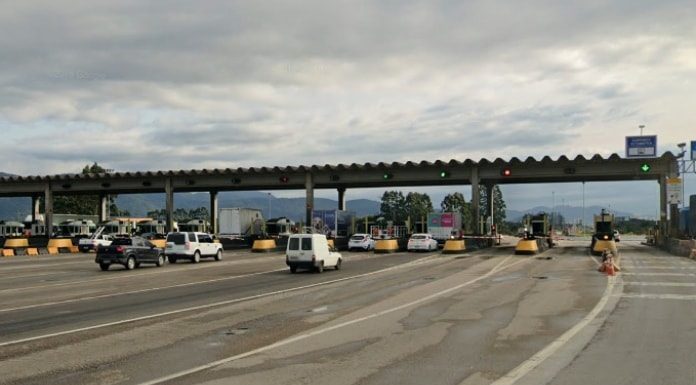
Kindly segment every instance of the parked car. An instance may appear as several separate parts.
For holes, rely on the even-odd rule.
[[[199,263],[201,258],[213,258],[217,261],[222,260],[223,248],[221,243],[214,242],[213,238],[210,234],[198,232],[175,232],[167,234],[165,254],[171,264],[180,259],[185,259],[189,260],[193,263]]]
[[[131,270],[140,266],[141,263],[152,263],[159,267],[163,266],[165,262],[164,252],[148,241],[140,237],[135,237],[131,238],[115,238],[109,246],[98,246],[95,262],[99,264],[100,268],[105,271],[113,264],[122,264],[127,270]]]
[[[348,247],[348,251],[357,250],[362,250],[366,251],[373,250],[375,245],[375,241],[370,234],[363,234],[357,233],[359,234],[355,234],[349,238]]]
[[[295,273],[299,268],[313,270],[321,274],[326,267],[334,267],[335,270],[340,270],[342,262],[342,257],[340,253],[334,251],[329,246],[325,235],[321,234],[294,234],[289,237],[286,252],[286,263],[289,267],[291,273]]]
[[[422,251],[438,250],[438,245],[437,240],[434,239],[431,234],[423,233],[418,233],[412,235],[409,239],[407,245],[407,250],[409,251],[424,250]]]
[[[110,235],[106,234],[101,234],[96,237],[84,238],[80,239],[78,243],[79,250],[83,252],[87,252],[92,250],[96,250],[100,246],[107,246],[111,245],[113,239]]]
[[[618,230],[614,230],[613,233],[613,237],[615,241],[616,242],[620,242],[620,234]]]

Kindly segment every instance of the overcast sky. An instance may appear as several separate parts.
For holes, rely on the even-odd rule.
[[[676,150],[676,143],[696,139],[696,8],[693,1],[434,1],[121,1],[38,1],[4,2],[0,8],[0,171],[26,175],[75,172],[93,160],[116,170],[152,170],[420,160],[500,158],[624,153],[624,136],[638,134],[638,125],[645,124],[645,134],[659,134],[660,151]],[[656,183],[608,185],[607,189],[625,191],[597,202],[624,206],[626,187],[646,212],[655,212]],[[548,186],[506,188],[512,207],[525,206],[542,194],[550,202]],[[379,192],[364,189],[348,197],[376,197]],[[687,179],[687,193],[696,193],[696,182]],[[580,187],[564,186],[558,191],[578,192]]]

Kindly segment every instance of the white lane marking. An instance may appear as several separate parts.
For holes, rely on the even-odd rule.
[[[665,270],[691,270],[696,269],[696,267],[690,267],[670,266],[639,266],[635,267],[631,267],[631,269],[646,269]]]
[[[558,349],[562,347],[579,332],[597,317],[597,316],[604,308],[610,299],[615,283],[615,277],[608,277],[607,281],[607,285],[603,294],[599,301],[591,311],[579,322],[537,353],[494,382],[490,385],[511,385],[515,383],[530,372],[555,353]]]
[[[669,294],[623,294],[621,298],[640,299],[659,299],[680,300],[696,300],[696,295]]]
[[[379,317],[434,299],[455,291],[489,277],[498,272],[509,268],[522,262],[533,260],[531,259],[522,259],[512,263],[504,267],[500,267],[512,256],[508,256],[486,273],[475,278],[460,284],[407,303],[377,312],[362,317],[347,321],[331,326],[295,336],[244,353],[229,357],[196,367],[142,383],[139,385],[153,385],[168,381],[202,371],[230,362],[300,341],[348,326]]]
[[[440,254],[433,254],[407,263],[353,276],[302,286],[240,298],[180,309],[144,316],[85,327],[31,337],[11,341],[1,342],[0,347],[22,343],[53,337],[70,334],[129,323],[161,317],[176,314],[222,306],[255,299],[277,295],[330,284],[364,277],[398,269],[419,265],[434,259],[432,257]]]
[[[647,282],[627,281],[622,282],[624,285],[647,286],[653,286],[676,287],[696,287],[696,283],[690,283],[668,282]]]
[[[691,277],[696,276],[696,274],[694,273],[680,273],[652,272],[644,272],[646,273],[641,272],[637,273],[629,272],[622,272],[620,273],[624,275],[635,276],[670,276]]]
[[[88,261],[93,261],[93,259],[87,259],[80,261],[70,261],[64,262],[58,261],[54,263],[34,264],[38,262],[27,262],[22,266],[3,266],[0,263],[0,272],[15,270],[28,269],[28,270],[41,268],[44,267],[62,266],[67,265],[83,264]]]
[[[172,269],[172,268],[147,272],[142,272],[130,274],[119,274],[108,277],[76,281],[62,282],[41,285],[4,289],[0,290],[0,293],[23,291],[51,287],[56,287],[81,284],[86,283],[99,282],[124,278],[137,277],[186,271],[197,270],[208,268],[225,266],[248,263],[243,260],[232,260],[234,261],[213,262],[207,263],[193,267]],[[261,260],[266,261],[273,259],[282,259],[282,255],[275,257],[267,257],[258,259],[259,262]]]
[[[112,297],[161,290],[183,287],[231,280],[253,276],[287,270],[287,268],[278,269],[235,276],[199,281],[191,282],[159,287],[150,288],[106,294],[56,301],[9,308],[0,309],[0,313],[15,311],[62,304]]]
[[[0,277],[0,280],[7,280],[25,278],[37,277],[50,275],[65,274],[64,272],[51,272],[49,273],[40,273],[24,275]]]

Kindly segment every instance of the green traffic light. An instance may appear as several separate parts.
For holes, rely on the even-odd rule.
[[[440,174],[440,178],[447,178],[449,175],[450,174],[446,171],[441,171]]]
[[[645,163],[644,163],[640,166],[640,170],[645,173],[649,172],[651,170],[651,166],[649,164]]]
[[[393,175],[390,173],[384,173],[383,175],[383,179],[388,180],[386,179],[391,179]]]

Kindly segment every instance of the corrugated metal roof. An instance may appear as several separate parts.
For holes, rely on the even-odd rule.
[[[149,171],[77,174],[65,174],[38,176],[20,176],[16,175],[0,177],[0,182],[18,182],[76,180],[83,179],[102,179],[109,178],[120,179],[138,177],[187,176],[239,174],[280,172],[291,173],[310,171],[336,171],[382,169],[390,169],[410,167],[440,167],[447,166],[451,167],[493,164],[494,165],[541,165],[558,162],[564,163],[568,162],[613,161],[628,160],[615,153],[606,158],[598,154],[588,158],[578,154],[573,160],[563,155],[554,160],[548,155],[537,161],[534,157],[528,157],[523,161],[515,156],[508,161],[498,158],[492,161],[485,158],[475,161],[468,159],[461,161],[453,159],[449,161],[437,160],[433,162],[424,160],[418,163],[410,161],[404,163],[396,162],[389,163],[381,162],[376,164],[372,163],[356,164],[358,163],[331,165],[327,164],[307,166],[263,167],[212,169],[173,170],[165,171]],[[657,159],[672,160],[676,158],[671,152],[667,152]]]

